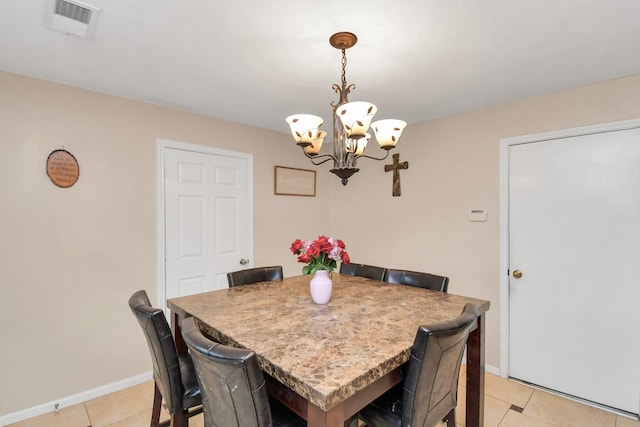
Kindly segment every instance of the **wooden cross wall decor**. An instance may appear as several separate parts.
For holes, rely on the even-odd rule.
[[[385,172],[393,171],[393,189],[392,193],[393,197],[397,197],[401,196],[401,189],[399,169],[408,169],[409,165],[407,161],[399,163],[399,154],[393,154],[393,164],[385,165]]]

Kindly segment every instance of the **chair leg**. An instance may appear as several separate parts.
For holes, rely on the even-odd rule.
[[[188,427],[189,418],[188,416],[188,412],[178,412],[178,413],[171,415],[170,426],[173,427]]]
[[[157,385],[154,380],[154,397],[151,417],[151,421],[150,426],[153,427],[158,427],[159,425],[161,409],[162,401],[162,395]]]
[[[449,412],[445,418],[445,419],[447,423],[447,427],[456,427],[455,408]]]

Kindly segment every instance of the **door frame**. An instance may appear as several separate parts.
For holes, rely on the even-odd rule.
[[[253,213],[254,209],[253,202],[253,155],[245,153],[176,141],[158,138],[156,142],[156,225],[156,270],[157,306],[166,312],[166,287],[165,278],[166,262],[165,249],[166,245],[165,232],[165,155],[165,149],[174,149],[204,154],[238,158],[244,159],[247,163],[247,174],[249,217],[249,235],[251,240],[249,243],[250,259],[253,259]]]
[[[509,352],[510,346],[509,339],[510,307],[509,285],[510,281],[509,274],[510,259],[509,258],[509,176],[510,172],[509,155],[509,150],[511,146],[593,134],[631,129],[640,127],[640,119],[627,120],[565,129],[521,136],[505,138],[500,140],[499,157],[499,182],[500,188],[499,192],[500,202],[500,254],[499,265],[500,307],[500,361],[499,376],[508,377],[510,372],[509,365]]]

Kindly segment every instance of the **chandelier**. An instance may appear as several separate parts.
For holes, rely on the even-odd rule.
[[[357,160],[361,158],[367,158],[377,160],[384,160],[389,156],[389,151],[395,147],[406,124],[405,121],[392,119],[379,120],[371,123],[378,108],[372,103],[360,101],[349,102],[348,95],[355,85],[348,85],[346,81],[346,50],[354,46],[357,41],[357,36],[349,32],[340,32],[331,36],[329,40],[331,46],[342,51],[342,66],[341,85],[333,84],[332,88],[339,96],[338,102],[331,103],[333,111],[333,154],[319,154],[327,132],[319,129],[324,120],[318,116],[307,114],[297,114],[287,117],[286,121],[290,126],[292,134],[297,145],[301,147],[305,156],[309,158],[314,165],[319,165],[333,159],[333,167],[330,171],[340,178],[343,185],[347,185],[349,178],[358,171]],[[383,157],[375,157],[364,154],[367,143],[371,136],[368,132],[370,126],[373,130],[377,141],[381,148],[387,152]]]

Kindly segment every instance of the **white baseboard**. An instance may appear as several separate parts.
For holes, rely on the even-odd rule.
[[[495,375],[500,376],[500,370],[497,368],[493,366],[485,364],[485,373],[489,373]],[[462,361],[462,365],[465,366],[466,366],[466,357],[463,357]]]
[[[499,368],[489,365],[485,365],[485,372],[488,373],[498,376],[501,376]]]
[[[16,412],[0,416],[0,426],[4,426],[55,411],[56,407],[60,409],[71,406],[133,386],[146,382],[152,379],[152,372],[150,371],[145,373],[119,381],[105,385],[76,394],[58,399],[47,403],[42,404]]]

